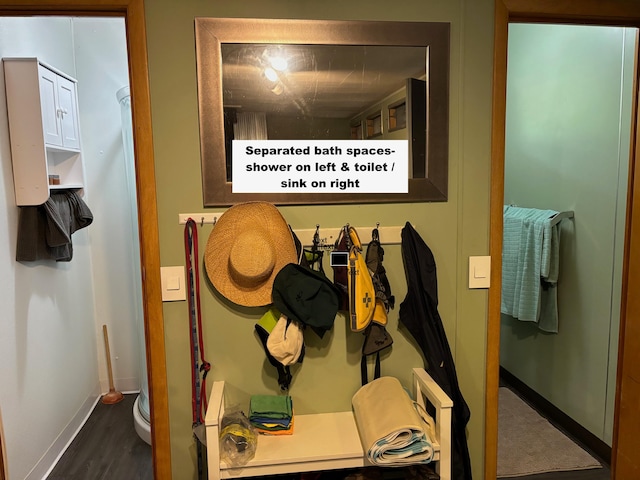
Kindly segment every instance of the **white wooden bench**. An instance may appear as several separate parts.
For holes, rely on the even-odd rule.
[[[373,465],[366,459],[352,411],[303,415],[295,415],[294,435],[271,436],[259,435],[255,457],[245,465],[240,467],[233,467],[220,461],[219,440],[219,427],[224,411],[224,381],[218,381],[213,384],[205,419],[209,480],[250,477],[300,472],[355,468]],[[442,480],[451,480],[451,417],[452,401],[427,373],[423,368],[413,368],[414,399],[424,407],[427,400],[435,407],[435,423],[436,437],[433,442],[435,467]]]

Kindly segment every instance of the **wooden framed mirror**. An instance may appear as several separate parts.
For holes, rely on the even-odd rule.
[[[430,22],[395,22],[196,18],[195,25],[201,156],[203,179],[203,203],[205,207],[227,206],[246,201],[259,200],[280,204],[308,204],[438,202],[447,200],[448,169],[449,67],[449,24]],[[240,137],[238,123],[249,122],[248,130],[261,132],[254,139],[295,140],[347,140],[353,138],[354,125],[365,125],[374,118],[375,139],[406,139],[408,143],[408,193],[268,193],[254,194],[233,192],[231,141]],[[400,99],[405,101],[403,128],[389,129],[389,111]],[[272,61],[286,59],[285,70],[276,71]]]

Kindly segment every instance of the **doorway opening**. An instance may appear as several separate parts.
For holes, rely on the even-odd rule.
[[[511,385],[592,450],[607,464],[612,443],[622,278],[635,51],[637,28],[549,24],[513,23],[509,25],[507,76],[502,290],[500,344],[500,369]],[[541,261],[534,251],[537,246],[522,243],[533,230],[525,225],[521,217],[544,211],[570,212],[572,216],[551,227],[560,247],[546,231],[538,245],[553,252]],[[537,271],[544,281],[529,285],[520,267]],[[498,473],[503,472],[501,462],[507,464],[508,441],[498,446]],[[548,468],[579,468],[582,462],[566,462]],[[504,416],[499,428],[500,434],[510,431]]]
[[[629,293],[639,288],[640,272],[634,261],[640,248],[640,234],[638,223],[638,178],[634,175],[638,141],[637,95],[638,71],[634,68],[628,192],[626,203],[626,228],[624,240],[619,336],[611,454],[611,468],[613,478],[635,478],[639,468],[637,454],[638,423],[634,421],[632,412],[639,396],[636,388],[638,339],[636,335],[629,335],[624,333],[637,329],[640,322],[640,303]],[[640,5],[625,4],[619,8],[603,3],[593,3],[588,6],[581,2],[568,2],[562,6],[548,4],[540,6],[530,2],[508,1],[497,0],[495,14],[494,75],[492,147],[491,235],[491,256],[496,259],[501,258],[502,248],[504,194],[507,69],[507,43],[509,22],[530,22],[576,24],[637,27],[640,23]],[[501,261],[492,263],[492,288],[489,293],[489,321],[487,343],[487,391],[485,435],[485,478],[496,478],[498,401],[500,351]]]
[[[144,332],[134,158],[124,154],[123,144],[124,128],[131,139],[131,120],[124,126],[116,92],[129,82],[125,22],[123,17],[88,17],[12,16],[0,18],[1,29],[10,41],[0,41],[0,55],[3,59],[36,58],[38,62],[74,79],[73,104],[78,106],[79,143],[74,157],[81,166],[78,184],[83,186],[81,196],[90,209],[93,221],[89,227],[73,234],[74,256],[68,263],[20,263],[14,265],[18,303],[29,301],[29,311],[16,316],[16,323],[41,324],[38,328],[16,335],[14,344],[16,352],[15,369],[23,378],[5,378],[7,386],[16,381],[16,398],[14,402],[7,400],[5,411],[9,414],[5,426],[10,457],[15,450],[33,450],[34,459],[46,469],[51,459],[57,457],[62,440],[72,433],[66,424],[76,425],[91,407],[96,393],[97,375],[101,380],[97,393],[107,392],[105,353],[101,326],[109,327],[115,385],[123,392],[143,391],[148,419]],[[44,408],[43,396],[27,394],[42,375],[58,380],[47,385],[49,409]],[[43,439],[41,445],[21,444],[25,416],[34,421],[33,430]],[[3,175],[8,194],[11,190],[11,163],[19,160],[3,154]],[[46,367],[21,360],[39,356],[57,359]],[[18,472],[27,474],[33,465],[27,458],[24,463],[13,461]],[[49,157],[47,168],[49,174],[66,172]],[[11,217],[18,211],[9,193],[6,197],[6,208]],[[33,301],[39,294],[55,297],[55,305]],[[37,321],[46,313],[51,318],[46,326]],[[39,280],[47,283],[39,288],[29,288]],[[59,423],[44,419],[53,416]],[[150,443],[150,433],[144,439]]]
[[[160,480],[171,479],[171,456],[163,314],[161,294],[158,221],[149,90],[145,17],[143,0],[61,0],[56,3],[45,0],[30,0],[17,4],[0,6],[0,15],[91,15],[120,16],[125,18],[126,32],[133,110],[134,141],[138,206],[144,206],[138,218],[140,234],[141,267],[144,275],[143,284],[144,326],[147,349],[147,369],[150,391],[150,411],[153,427],[151,434],[154,478]]]

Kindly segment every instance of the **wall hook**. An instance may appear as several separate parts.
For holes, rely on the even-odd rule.
[[[375,242],[380,242],[379,231],[378,229],[380,224],[379,222],[376,222],[376,226],[372,231],[372,240]]]
[[[320,239],[319,232],[320,225],[318,224],[316,224],[316,230],[313,237],[313,244],[314,248],[317,248],[320,243]]]

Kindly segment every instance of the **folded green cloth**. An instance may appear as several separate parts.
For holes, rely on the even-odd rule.
[[[252,395],[250,399],[250,418],[271,419],[289,419],[293,416],[292,401],[291,396],[266,395]]]

